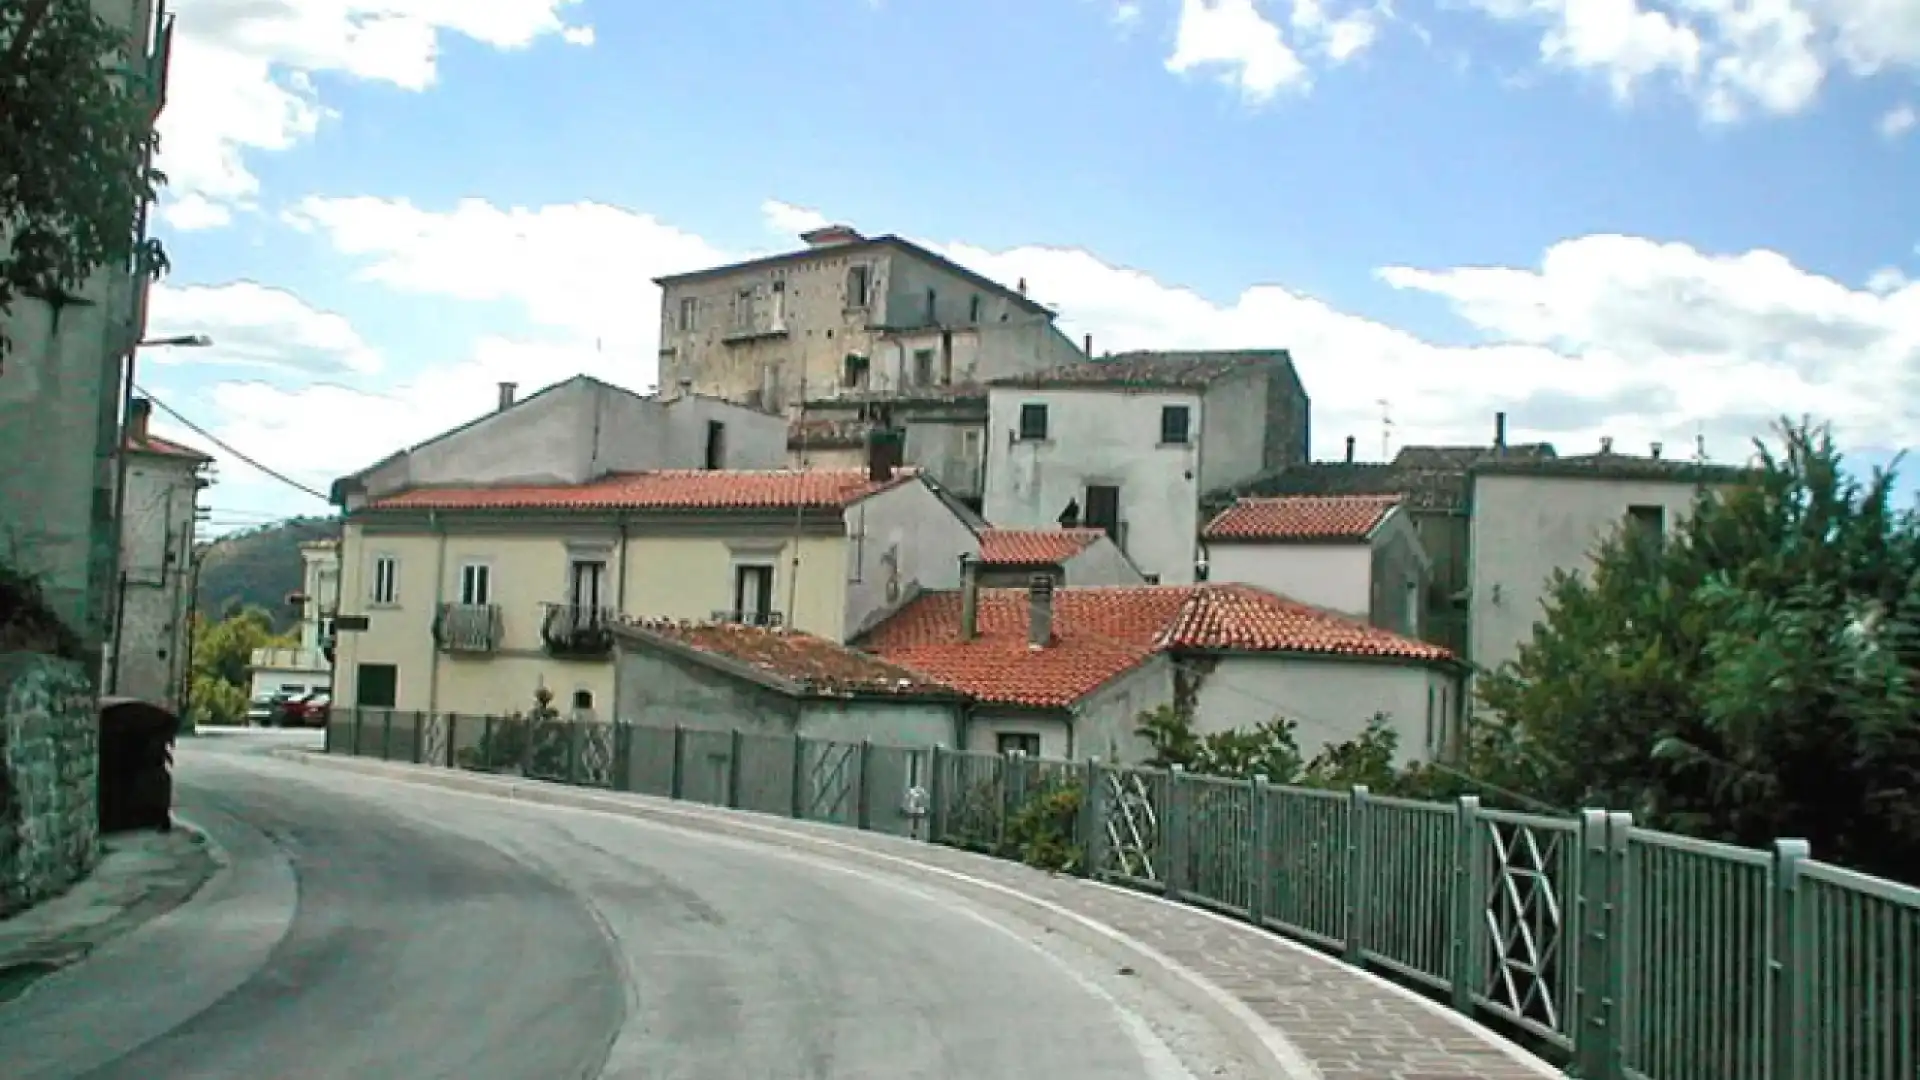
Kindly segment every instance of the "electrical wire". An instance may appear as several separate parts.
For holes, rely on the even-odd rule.
[[[136,384],[135,390],[173,419],[245,465],[302,493],[326,503],[332,502],[328,496],[265,465],[229,445],[158,399],[147,389]]]

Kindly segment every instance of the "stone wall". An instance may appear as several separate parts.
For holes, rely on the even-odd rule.
[[[92,869],[99,850],[97,798],[98,704],[85,670],[75,663],[36,653],[0,653],[0,917],[61,892]]]

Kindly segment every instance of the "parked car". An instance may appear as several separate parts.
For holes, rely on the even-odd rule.
[[[330,710],[330,695],[323,691],[315,691],[285,701],[279,706],[278,721],[280,727],[325,727]]]
[[[245,723],[249,726],[267,727],[274,726],[278,722],[283,704],[287,700],[288,695],[278,693],[258,696],[250,701],[245,717]]]

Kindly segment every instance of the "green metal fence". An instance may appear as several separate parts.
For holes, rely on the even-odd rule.
[[[372,710],[338,710],[326,733],[328,752],[494,772],[648,794],[878,831],[1018,858],[1038,828],[1057,830],[1077,872],[1241,918],[1393,977],[1519,1038],[1575,1076],[1597,1080],[1913,1080],[1920,1075],[1920,890],[1819,863],[1798,840],[1762,852],[1639,829],[1626,814],[1592,810],[1568,819],[1487,809],[1472,797],[1442,804],[1152,770],[681,726],[670,728]]]

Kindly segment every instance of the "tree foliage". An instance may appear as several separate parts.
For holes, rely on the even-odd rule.
[[[1818,857],[1891,877],[1920,878],[1920,523],[1893,505],[1894,473],[1878,469],[1864,482],[1848,476],[1828,430],[1805,423],[1780,425],[1778,448],[1763,445],[1753,482],[1717,497],[1703,493],[1688,519],[1661,540],[1625,530],[1604,545],[1590,574],[1556,576],[1546,602],[1546,618],[1515,660],[1482,680],[1482,700],[1499,718],[1478,725],[1467,769],[1554,804],[1630,810],[1647,826],[1755,847],[1782,836],[1805,837]]]
[[[157,140],[152,126],[158,100],[157,74],[146,71],[144,27],[136,40],[95,13],[90,0],[10,0],[0,4],[0,222],[7,223],[0,245],[0,316],[23,294],[60,298],[77,292],[97,267],[126,266],[146,275],[165,271],[165,255],[157,241],[141,238],[141,214],[165,179],[151,164]],[[4,362],[8,344],[0,333],[0,362]]]
[[[193,661],[190,675],[191,697],[187,710],[190,719],[197,724],[236,724],[243,719],[247,708],[253,650],[261,648],[293,646],[293,638],[275,634],[271,614],[258,608],[248,608],[215,623],[197,617],[193,625]]]
[[[1282,716],[1253,728],[1196,733],[1190,716],[1169,705],[1140,714],[1137,732],[1154,750],[1147,767],[1160,768],[1178,767],[1192,774],[1237,778],[1264,776],[1272,783],[1335,790],[1364,786],[1376,794],[1431,798],[1449,796],[1458,783],[1422,765],[1397,766],[1398,735],[1389,716],[1378,712],[1368,719],[1360,733],[1350,740],[1326,744],[1311,759],[1304,756],[1297,742],[1295,722]]]

